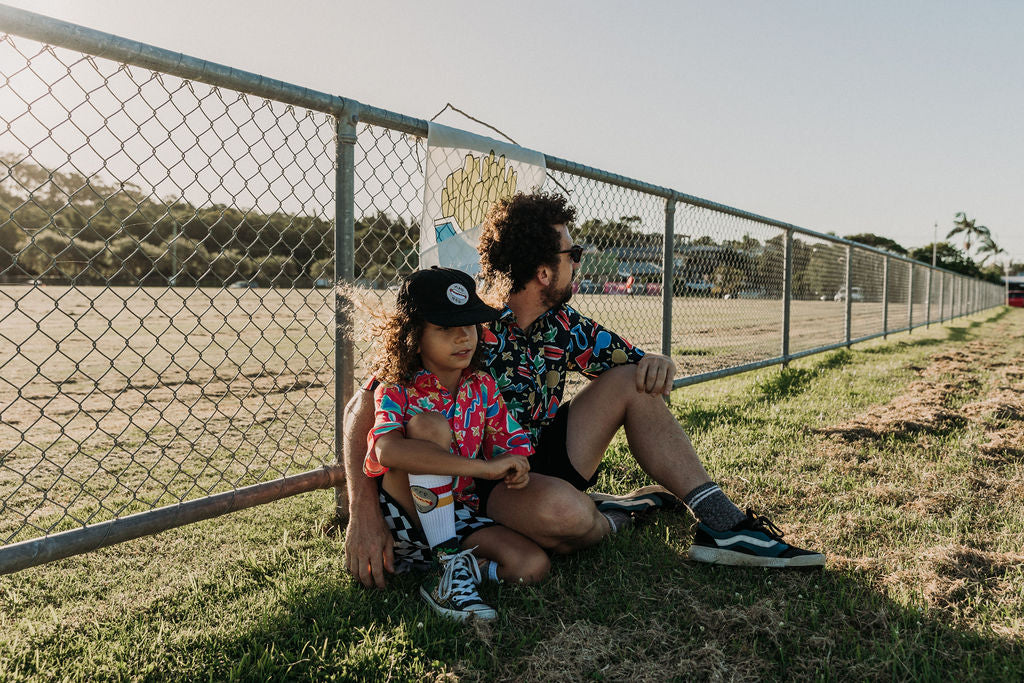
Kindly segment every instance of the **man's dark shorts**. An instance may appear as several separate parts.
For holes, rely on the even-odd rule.
[[[585,491],[596,483],[600,467],[589,479],[582,476],[571,463],[567,451],[567,427],[571,401],[567,401],[560,406],[553,421],[542,428],[535,448],[535,452],[529,459],[530,473],[545,475],[565,480],[580,491]],[[503,485],[502,480],[493,480],[475,479],[475,489],[480,498],[480,514],[486,514],[488,496],[497,485]]]

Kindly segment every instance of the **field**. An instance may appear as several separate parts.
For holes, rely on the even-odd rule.
[[[0,496],[7,512],[0,521],[0,542],[9,543],[311,469],[334,459],[334,306],[332,290],[49,287],[6,286],[0,294]],[[676,299],[673,314],[673,340],[673,355],[686,375],[778,356],[781,351],[781,304],[780,300]],[[661,349],[660,297],[586,295],[575,298],[575,305],[647,349]],[[833,343],[843,339],[843,306],[832,301],[793,302],[792,351]],[[392,304],[392,291],[356,290],[357,380],[362,377],[373,341],[365,336],[370,311]],[[854,335],[880,330],[880,305],[857,303],[854,310]]]
[[[694,521],[687,513],[664,513],[583,553],[555,559],[551,577],[538,587],[486,586],[485,594],[502,614],[492,627],[454,626],[432,616],[415,595],[417,576],[396,576],[386,591],[364,591],[345,574],[340,531],[332,525],[333,495],[312,493],[0,578],[0,679],[271,680],[289,679],[762,680],[806,679],[1020,680],[1024,675],[1024,573],[1024,310],[996,310],[791,364],[675,391],[671,408],[690,432],[712,475],[735,500],[770,514],[796,543],[823,549],[830,559],[821,574],[709,568],[684,560]],[[265,376],[237,356],[238,376],[217,372],[218,363],[138,366],[162,383],[138,393],[197,391],[193,412],[212,402],[208,420],[227,419],[247,436],[256,404],[291,415],[305,409],[331,431],[329,363],[310,376],[291,361],[315,356],[312,348],[298,352],[267,352]],[[250,309],[253,322],[304,349],[298,322],[330,319],[319,301],[269,303]],[[645,481],[619,436],[610,449],[599,487],[622,492]],[[304,441],[302,418],[267,421],[263,439],[292,437],[312,465],[328,454],[333,436]],[[170,371],[190,378],[203,371],[225,391],[218,401],[204,400],[209,383],[166,386]],[[322,399],[300,401],[287,389],[301,376],[322,386]],[[703,302],[682,325],[718,326],[720,311]],[[231,359],[230,338],[246,340],[245,325],[231,325],[231,331],[206,328]],[[173,351],[172,331],[147,325],[155,343]],[[108,372],[94,378],[118,388],[128,381]],[[9,361],[2,378],[11,385],[16,369]],[[77,405],[100,398],[85,393]]]
[[[0,521],[0,543],[5,544],[312,469],[334,459],[334,299],[332,290],[48,287],[6,286],[0,290],[0,496],[5,512]],[[673,354],[684,374],[691,375],[781,355],[782,301],[679,298],[673,306]],[[647,350],[661,349],[661,297],[577,295],[574,304]],[[797,301],[792,303],[791,348],[794,352],[843,340],[843,305],[830,301]],[[356,290],[355,329],[358,334],[356,381],[361,378],[373,343],[366,335],[369,312],[391,304],[393,291]],[[882,329],[880,304],[855,303],[852,327],[854,337]],[[905,325],[907,307],[891,305],[891,327]]]

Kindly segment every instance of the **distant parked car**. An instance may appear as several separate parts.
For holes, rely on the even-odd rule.
[[[601,291],[601,286],[592,280],[588,279],[584,279],[578,283],[577,291],[582,294],[597,293]]]
[[[852,287],[850,297],[851,301],[858,302],[863,301],[863,294],[860,287]],[[846,300],[846,292],[845,288],[841,288],[834,296],[834,301],[841,302]]]
[[[314,286],[317,288],[332,288],[333,284],[332,280],[324,278],[320,278],[315,281]]]
[[[235,288],[233,289],[244,288],[256,288],[259,286],[255,280],[242,280],[231,283],[228,288]]]
[[[1007,302],[1009,306],[1018,307],[1024,308],[1024,291],[1011,291],[1008,295],[1008,300]]]
[[[626,282],[616,282],[610,281],[605,283],[602,290],[604,294],[629,294],[629,288]]]

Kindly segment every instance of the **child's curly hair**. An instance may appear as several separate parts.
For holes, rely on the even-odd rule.
[[[512,293],[522,291],[541,265],[556,266],[561,237],[551,227],[555,225],[572,223],[576,216],[576,209],[561,195],[537,191],[530,194],[520,192],[495,203],[488,212],[481,230],[478,247],[481,266],[480,276],[486,286],[491,303]]]
[[[424,367],[419,351],[420,341],[427,322],[420,316],[404,307],[400,306],[390,314],[374,313],[369,333],[377,344],[377,351],[370,365],[370,371],[377,380],[390,384],[410,386],[413,378]],[[483,334],[481,325],[476,325],[478,341],[469,365],[470,371],[477,371],[482,367],[483,355],[483,347],[480,342]]]

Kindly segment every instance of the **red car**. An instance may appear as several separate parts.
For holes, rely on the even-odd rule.
[[[1008,293],[1008,300],[1007,302],[1009,306],[1020,307],[1024,308],[1024,291],[1012,291]]]

